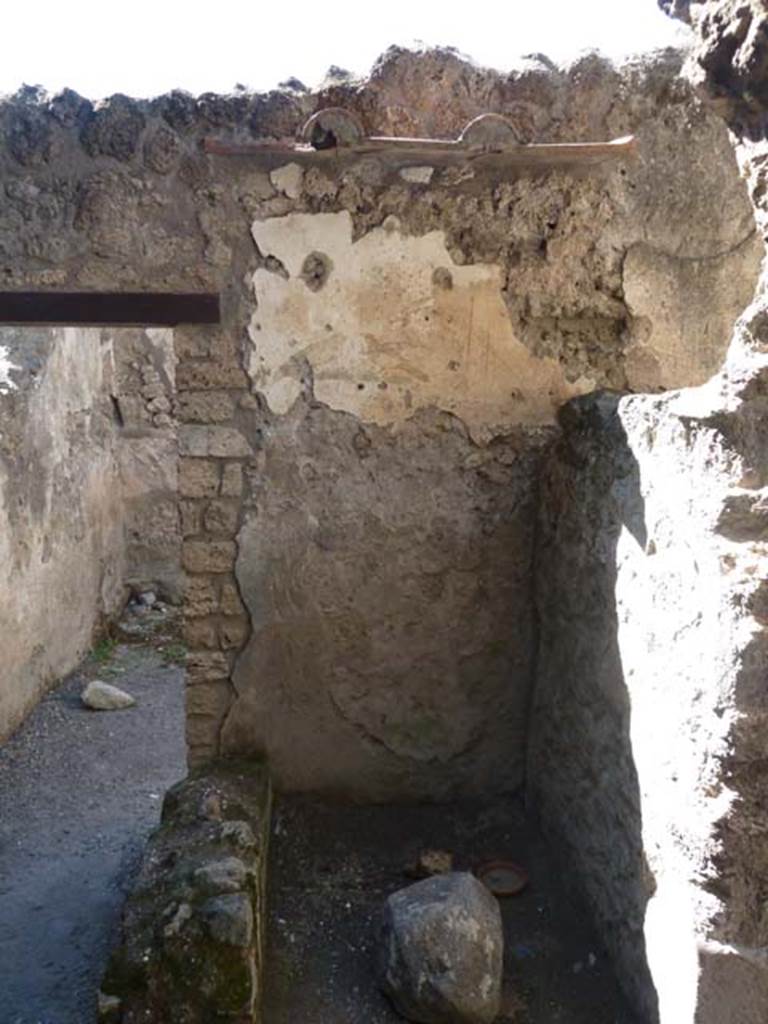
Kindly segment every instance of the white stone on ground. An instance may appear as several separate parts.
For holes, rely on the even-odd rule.
[[[116,687],[99,680],[92,680],[81,693],[81,700],[88,707],[94,710],[118,710],[127,708],[135,705],[136,701],[131,695]]]

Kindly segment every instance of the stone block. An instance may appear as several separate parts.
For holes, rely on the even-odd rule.
[[[214,743],[191,743],[189,737],[187,737],[187,764],[190,770],[194,770],[210,764],[215,761],[218,755],[218,740]]]
[[[180,393],[178,403],[178,416],[181,422],[188,423],[202,423],[206,424],[226,422],[233,417],[235,410],[235,404],[230,395],[225,391],[204,391],[198,392],[190,391]]]
[[[219,610],[219,602],[218,579],[205,577],[188,577],[184,594],[184,614],[186,619],[209,616]]]
[[[215,457],[230,458],[238,458],[250,456],[253,448],[243,434],[235,428],[219,426],[210,426],[208,430],[208,454]]]
[[[224,496],[230,496],[235,497],[242,494],[243,486],[243,478],[241,465],[234,463],[224,466],[222,475],[221,486],[221,494]]]
[[[218,751],[220,729],[223,718],[219,718],[209,715],[194,715],[187,713],[185,721],[185,736],[188,747],[211,746]]]
[[[221,593],[221,613],[227,616],[246,616],[246,610],[237,587],[234,583],[227,581],[222,584]]]
[[[202,330],[188,327],[174,329],[174,347],[179,363],[192,359],[205,359],[210,357],[214,343],[212,335]]]
[[[200,651],[188,653],[186,667],[186,679],[188,687],[202,683],[225,679],[229,676],[230,665],[227,656],[220,652]]]
[[[227,649],[238,649],[242,647],[248,638],[249,634],[249,624],[247,618],[243,617],[237,618],[229,618],[222,621],[219,627],[219,635],[222,648]]]
[[[186,618],[182,630],[183,641],[191,649],[213,649],[218,647],[218,633],[215,621],[197,618]]]
[[[217,494],[220,482],[220,466],[213,462],[207,462],[194,458],[181,458],[179,462],[178,479],[180,496],[196,498],[212,497]]]
[[[208,427],[201,425],[180,425],[178,433],[179,452],[181,456],[204,458],[208,455]]]
[[[382,960],[382,986],[400,1013],[408,1019],[426,1024],[492,1024],[500,1009],[503,951],[503,937],[501,916],[497,899],[470,873],[449,873],[424,880],[391,895],[387,900],[384,917]]]
[[[230,541],[205,541],[185,541],[182,550],[182,564],[185,570],[196,573],[227,573],[233,570],[236,554],[236,545]]]
[[[233,693],[231,685],[228,680],[216,680],[195,686],[186,688],[186,714],[191,717],[204,716],[212,717],[219,723],[231,705]]]
[[[232,536],[236,531],[239,513],[239,506],[237,502],[232,500],[217,500],[210,503],[205,510],[203,520],[206,531],[213,534]]]
[[[193,536],[202,532],[202,521],[203,505],[200,501],[194,500],[186,500],[182,499],[179,503],[182,536],[185,537]]]
[[[246,389],[248,385],[248,377],[237,363],[224,363],[217,360],[206,360],[193,362],[183,362],[178,366],[176,374],[176,387],[179,392],[190,391]]]
[[[242,458],[252,454],[251,446],[242,433],[235,428],[220,426],[209,426],[198,424],[185,424],[179,428],[179,451],[182,456],[203,458],[209,456],[219,458]]]

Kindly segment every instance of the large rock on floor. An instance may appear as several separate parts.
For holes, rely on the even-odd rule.
[[[424,1024],[491,1024],[500,1010],[503,940],[501,916],[496,898],[473,876],[467,873],[450,873],[425,880],[391,895],[385,906],[382,963],[382,985],[398,1011],[410,1020]]]
[[[202,768],[167,792],[160,827],[149,840],[139,876],[124,910],[121,946],[114,952],[102,985],[102,1020],[129,1024],[254,1024],[259,1020],[263,955],[266,865],[270,814],[270,786],[266,769],[258,763],[226,762]]]

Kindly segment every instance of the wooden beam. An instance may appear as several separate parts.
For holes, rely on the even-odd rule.
[[[453,165],[465,163],[514,168],[580,165],[592,165],[633,156],[637,148],[633,135],[605,142],[473,146],[462,141],[391,137],[368,137],[353,145],[317,150],[307,145],[271,141],[253,142],[229,141],[206,137],[203,141],[204,152],[220,156],[278,158],[296,160],[300,163],[326,162],[375,155],[403,164],[424,163],[439,166]]]
[[[219,294],[213,293],[92,292],[14,292],[0,292],[0,324],[19,325],[164,326],[175,326],[181,324],[216,324],[220,322]]]

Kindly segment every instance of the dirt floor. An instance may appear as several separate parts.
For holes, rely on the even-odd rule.
[[[498,1024],[637,1024],[619,993],[604,954],[586,921],[586,915],[555,873],[543,842],[526,826],[521,807],[512,800],[489,807],[341,807],[312,800],[284,798],[276,805],[270,861],[270,912],[264,1024],[403,1024],[376,985],[377,922],[382,904],[388,893],[410,883],[405,872],[426,848],[453,852],[457,868],[467,870],[489,859],[511,859],[527,867],[532,882],[524,893],[501,900],[505,934],[505,971],[503,1009]]]
[[[172,661],[178,654],[173,645],[162,647],[102,644],[82,668],[47,696],[0,752],[0,1024],[92,1024],[96,1019],[96,991],[117,927],[126,885],[137,864],[145,838],[158,821],[163,792],[185,773],[182,670]],[[83,707],[78,697],[86,681],[97,677],[135,695],[138,706],[123,711],[95,712]]]

